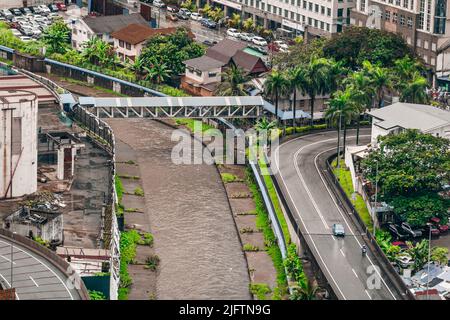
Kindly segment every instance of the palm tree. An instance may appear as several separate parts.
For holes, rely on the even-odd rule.
[[[58,29],[49,27],[50,28],[47,28],[43,35],[43,40],[46,44],[50,46],[50,48],[51,52],[63,54],[66,50],[66,44],[69,40],[69,36],[68,33],[63,30]]]
[[[318,292],[319,287],[315,285],[310,281],[308,280],[309,281],[304,281],[300,282],[298,287],[294,288],[294,294],[289,298],[292,300],[313,300],[316,298],[317,290]]]
[[[426,91],[428,84],[427,80],[416,71],[413,74],[411,79],[407,82],[403,84],[401,89],[400,96],[401,100],[405,102],[414,103],[427,103],[428,97]]]
[[[288,81],[283,73],[275,69],[268,75],[264,85],[264,90],[267,95],[274,97],[275,103],[275,113],[276,121],[278,124],[278,108],[279,98],[285,94],[288,89],[289,85]]]
[[[168,68],[166,64],[162,63],[154,63],[149,66],[149,67],[145,66],[142,68],[146,71],[145,80],[148,81],[154,81],[158,84],[160,84],[165,81],[169,78],[172,71]]]
[[[374,89],[376,94],[375,95],[378,107],[381,108],[383,104],[385,90],[390,90],[392,87],[391,75],[387,69],[374,65],[373,65],[368,61],[363,61],[363,69],[366,74],[370,79],[371,85]]]
[[[217,89],[216,90],[216,95],[223,96],[243,96],[248,95],[245,89],[245,85],[250,79],[245,73],[243,69],[236,66],[233,64],[228,68],[226,68],[225,72],[221,73],[222,80]]]
[[[244,30],[250,32],[248,31],[253,31],[255,28],[255,23],[253,19],[251,18],[249,18],[243,21],[243,28]]]
[[[276,122],[274,121],[270,121],[265,117],[260,119],[256,122],[256,123],[254,127],[256,131],[260,132],[265,130],[269,131],[276,128]]]
[[[351,94],[350,95],[353,102],[358,111],[357,120],[357,129],[356,144],[359,145],[360,121],[360,117],[361,113],[364,113],[367,108],[369,108],[375,94],[374,90],[370,84],[370,79],[362,72],[353,72],[344,82],[346,85],[346,89],[350,90]]]
[[[209,14],[209,16],[213,21],[218,22],[224,17],[224,13],[222,9],[220,7],[216,7],[215,9],[210,11]]]
[[[344,132],[344,136],[343,149],[345,153],[346,137],[346,124],[350,122],[354,118],[356,113],[359,115],[359,110],[356,109],[351,99],[351,90],[341,91],[340,90],[335,92],[332,98],[328,102],[329,107],[325,111],[325,118],[331,122],[331,124],[336,126],[338,131],[337,151],[338,155],[338,160],[339,162],[340,140],[340,133],[342,129]]]
[[[241,24],[241,18],[240,14],[234,13],[233,13],[231,17],[232,18],[228,20],[228,27],[239,28]]]
[[[312,57],[309,63],[303,66],[302,69],[303,74],[301,78],[302,80],[300,84],[300,87],[304,94],[306,94],[310,97],[311,115],[311,121],[310,125],[313,126],[314,114],[314,105],[316,96],[320,94],[324,94],[328,93],[333,86],[331,82],[330,71],[332,64],[330,60],[323,58]]]
[[[296,122],[296,107],[297,91],[299,88],[301,83],[304,81],[303,78],[304,73],[303,73],[301,68],[299,67],[295,67],[297,68],[290,68],[287,74],[290,89],[292,92],[293,98],[293,102],[292,106],[293,114],[292,124],[294,128],[294,132],[295,134]]]

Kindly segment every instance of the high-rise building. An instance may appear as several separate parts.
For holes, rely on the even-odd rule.
[[[442,64],[445,70],[449,60],[445,55],[446,42],[450,39],[449,10],[446,0],[356,0],[356,5],[351,14],[351,23],[357,26],[365,26],[389,31],[401,34],[405,40],[424,61],[428,65],[438,72],[442,72]]]
[[[308,26],[308,32],[316,36],[330,36],[334,33],[341,32],[345,26],[350,23],[350,13],[351,9],[354,5],[354,0],[208,0],[209,3],[217,6],[221,6],[225,11],[225,16],[231,17],[233,12],[241,15],[242,19],[253,18],[257,24],[274,30],[280,28],[286,31],[295,34],[301,34],[305,31],[305,26]]]

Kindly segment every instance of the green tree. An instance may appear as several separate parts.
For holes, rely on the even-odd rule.
[[[376,100],[375,101],[379,109],[383,106],[383,104],[385,91],[390,90],[392,87],[391,75],[388,70],[377,65],[374,65],[367,60],[363,62],[363,71],[370,80],[370,84],[373,88],[375,92],[375,96]]]
[[[424,239],[423,240],[419,242],[414,245],[412,242],[408,241],[406,243],[408,247],[406,252],[410,255],[414,262],[413,267],[413,271],[416,272],[423,268],[424,265],[428,262],[429,250],[429,241]]]
[[[241,26],[241,15],[237,13],[233,13],[231,17],[228,21],[228,27],[231,28],[240,28]]]
[[[167,65],[159,63],[155,61],[155,62],[150,64],[148,67],[144,65],[143,69],[146,71],[145,80],[149,81],[153,81],[157,83],[158,84],[160,84],[166,81],[170,76],[172,71],[168,69]]]
[[[448,255],[449,251],[448,248],[444,247],[433,247],[431,251],[431,260],[445,266],[448,262]]]
[[[221,75],[221,82],[216,90],[216,94],[220,96],[243,96],[248,95],[245,89],[245,85],[250,79],[245,73],[243,69],[236,66],[233,63],[230,67],[226,68],[224,72]]]
[[[266,131],[270,132],[272,130],[276,128],[276,122],[274,121],[269,121],[265,116],[257,121],[254,127],[256,131],[260,132],[262,131]]]
[[[251,18],[247,18],[249,19],[244,20],[242,24],[243,29],[248,32],[250,32],[254,31],[256,26],[254,20]]]
[[[331,124],[337,127],[338,132],[337,147],[338,156],[339,158],[340,140],[340,135],[342,129],[344,133],[343,142],[343,149],[345,153],[347,123],[348,125],[352,119],[354,119],[356,114],[360,115],[358,110],[351,99],[351,93],[350,89],[345,91],[336,91],[328,102],[328,107],[325,111],[325,118],[330,121]]]
[[[428,96],[426,92],[426,88],[428,87],[428,81],[422,76],[417,72],[415,72],[410,79],[406,82],[400,88],[400,97],[401,101],[411,103],[419,103],[424,104],[428,102]]]
[[[93,64],[97,65],[106,66],[111,66],[117,64],[117,57],[115,54],[114,49],[110,44],[95,36],[89,40],[84,44],[84,48],[82,52],[82,56]]]
[[[224,18],[224,14],[223,10],[219,7],[217,7],[215,8],[209,12],[209,16],[213,21],[218,22],[222,19]]]
[[[290,296],[290,300],[314,300],[316,299],[316,295],[319,288],[310,281],[306,281],[304,282],[299,284],[299,286],[293,288],[294,293]]]
[[[71,31],[63,21],[55,21],[52,25],[45,29],[41,39],[49,46],[51,53],[57,53],[61,54],[65,53],[68,48],[68,44],[70,43],[70,35]]]
[[[308,95],[310,99],[310,104],[311,120],[310,125],[313,126],[314,114],[314,107],[316,96],[330,92],[330,89],[335,86],[332,83],[336,80],[331,78],[330,70],[333,62],[329,60],[324,58],[320,58],[312,57],[310,61],[305,65],[300,66],[302,74],[301,78],[300,87],[304,94]]]
[[[304,74],[301,68],[297,67],[296,68],[292,68],[287,71],[287,78],[289,86],[289,88],[292,93],[292,107],[293,115],[292,124],[294,128],[294,132],[295,132],[296,124],[296,108],[297,94],[297,90],[299,90],[300,86],[300,84],[305,81],[304,80],[303,78]]]
[[[286,78],[285,74],[279,70],[273,69],[269,75],[268,75],[264,84],[264,88],[265,94],[274,98],[275,106],[275,114],[277,124],[279,119],[278,114],[279,98],[285,95],[288,90],[289,86],[288,80]]]

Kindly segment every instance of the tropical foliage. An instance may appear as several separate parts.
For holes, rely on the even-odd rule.
[[[225,70],[221,75],[221,82],[216,90],[216,94],[222,96],[243,96],[248,95],[244,85],[251,79],[248,75],[246,75],[243,69],[238,67],[233,64],[229,67],[225,69]]]

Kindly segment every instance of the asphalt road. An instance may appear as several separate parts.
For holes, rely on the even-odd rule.
[[[49,262],[42,257],[22,246],[14,244],[12,256],[11,253],[11,242],[6,238],[0,237],[0,282],[3,287],[9,288],[11,284],[11,256],[13,263],[13,287],[16,288],[16,299],[21,300],[81,300],[77,290],[70,288],[69,282],[66,275]]]
[[[323,161],[326,153],[331,154],[336,147],[337,137],[337,132],[326,132],[306,136],[287,141],[273,151],[279,155],[275,162],[275,166],[279,171],[276,177],[292,213],[299,223],[299,227],[322,270],[339,299],[347,300],[388,300],[399,299],[398,295],[389,283],[386,276],[380,270],[373,267],[374,259],[369,253],[366,257],[362,257],[361,248],[364,241],[361,235],[352,223],[347,213],[339,207],[323,177],[324,173],[319,170],[318,161]],[[346,234],[345,238],[337,238],[332,235],[332,226],[335,222],[344,225]],[[355,144],[354,132],[348,132],[347,144]],[[368,131],[362,129],[363,138],[361,142],[365,143],[369,141]]]

